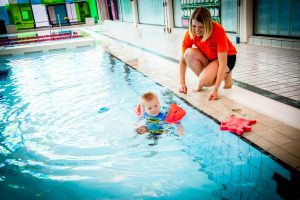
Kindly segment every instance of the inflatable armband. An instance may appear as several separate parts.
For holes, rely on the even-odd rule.
[[[141,117],[142,113],[140,104],[138,104],[134,111],[135,111],[136,114],[140,117]]]
[[[176,104],[174,103],[172,104],[171,105],[169,111],[164,121],[168,123],[178,123],[185,115],[186,113],[187,112]]]

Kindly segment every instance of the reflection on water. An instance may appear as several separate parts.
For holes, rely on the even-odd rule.
[[[219,131],[218,124],[187,105],[170,91],[154,83],[115,58],[99,49],[89,49],[85,51],[57,53],[50,55],[34,55],[9,58],[0,69],[8,70],[0,81],[0,111],[1,117],[0,126],[0,183],[1,199],[52,199],[253,199],[266,199],[299,198],[299,173],[285,168],[261,152],[249,145],[233,134]],[[188,112],[182,123],[185,130],[185,135],[177,135],[173,126],[167,134],[157,135],[136,135],[134,125],[137,119],[133,111],[139,100],[140,95],[147,91],[153,91],[158,94],[162,106],[168,107],[172,102],[176,102]]]
[[[4,81],[8,79],[9,74],[9,70],[0,70],[0,81]]]
[[[126,64],[124,62],[124,75],[125,73],[124,78],[128,85],[131,85],[130,72],[131,71],[130,67]]]
[[[277,182],[276,191],[278,193],[281,198],[286,199],[295,199],[295,200],[300,198],[300,189],[299,191],[300,185],[300,177],[299,173],[296,172],[292,170],[291,172],[290,170],[291,177],[290,181],[281,175],[275,172],[273,175],[273,179]]]

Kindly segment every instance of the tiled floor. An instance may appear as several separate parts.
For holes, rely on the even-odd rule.
[[[285,49],[272,47],[267,47],[252,45],[243,44],[239,44],[237,47],[239,54],[238,53],[237,67],[234,73],[234,79],[248,84],[291,99],[298,101],[300,101],[300,51],[298,50]]]
[[[261,46],[245,44],[235,44],[238,52],[237,63],[233,73],[234,80],[241,86],[247,88],[247,89],[293,106],[300,108],[300,51],[298,50]],[[180,56],[180,51],[181,43],[185,30],[183,29],[174,29],[173,34],[165,34],[162,27],[141,25],[136,29],[131,23],[111,22],[106,22],[101,27],[95,27],[92,29],[116,39],[120,41],[127,42],[138,47],[148,49],[146,50],[156,52],[163,56],[178,60]]]
[[[217,101],[209,101],[206,99],[211,89],[207,89],[200,93],[196,93],[190,92],[186,95],[178,93],[178,61],[180,53],[180,45],[184,30],[179,29],[170,35],[164,34],[161,27],[153,26],[141,26],[137,28],[132,24],[116,22],[109,22],[101,25],[85,28],[85,31],[93,36],[96,40],[100,41],[106,50],[126,63],[140,71],[158,83],[170,89],[176,94],[218,121],[222,121],[228,119],[229,115],[233,114],[239,117],[253,118],[258,121],[253,127],[251,132],[244,133],[243,137],[247,140],[295,169],[300,170],[300,155],[299,151],[300,143],[300,112],[299,108],[293,107],[265,97],[260,94],[254,93],[237,86],[242,82],[249,86],[262,91],[268,89],[267,94],[274,95],[274,92],[299,102],[298,90],[300,83],[299,79],[300,59],[298,55],[298,51],[285,49],[240,44],[236,45],[239,53],[238,58],[237,65],[234,72],[234,77],[236,81],[235,86],[229,90],[220,89],[220,94],[221,98]],[[189,88],[193,88],[198,83],[196,78],[189,70],[187,73],[187,84]]]

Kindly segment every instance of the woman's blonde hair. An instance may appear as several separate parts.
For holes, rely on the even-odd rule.
[[[206,8],[202,7],[197,7],[193,12],[190,18],[189,25],[189,34],[192,39],[194,39],[194,35],[192,31],[192,20],[194,20],[198,21],[198,22],[203,24],[204,32],[202,39],[202,41],[206,41],[211,35],[213,27],[212,18],[210,13]]]

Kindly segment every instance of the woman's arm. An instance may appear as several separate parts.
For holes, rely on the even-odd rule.
[[[227,52],[221,52],[223,53],[218,53],[218,59],[219,65],[216,80],[213,91],[210,95],[209,100],[214,100],[218,99],[218,90],[220,85],[224,78],[227,65]]]
[[[187,65],[185,60],[182,54],[180,61],[179,66],[180,85],[179,92],[186,94],[187,92],[187,88],[185,82],[185,78]]]

